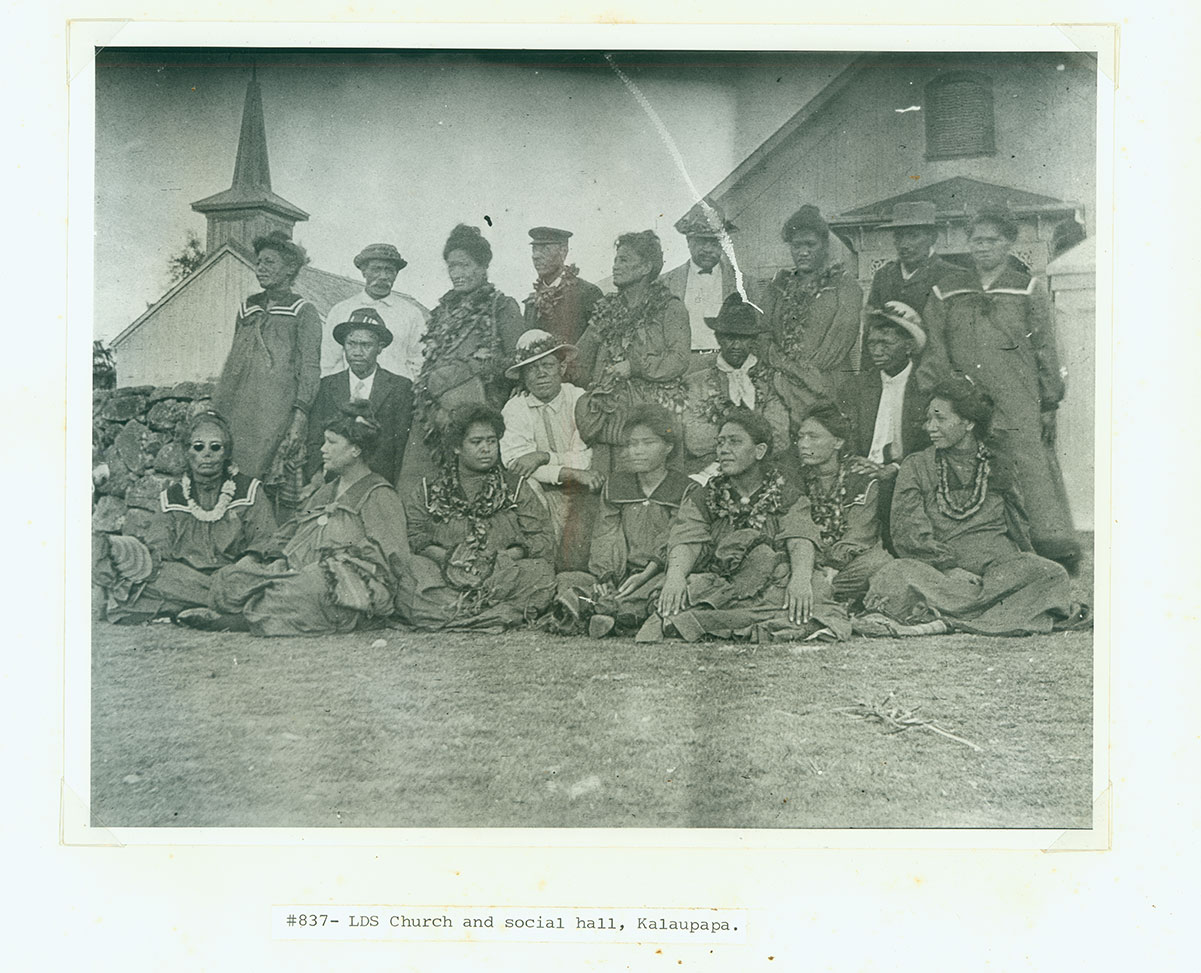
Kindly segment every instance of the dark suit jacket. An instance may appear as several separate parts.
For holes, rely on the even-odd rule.
[[[601,291],[596,285],[579,278],[563,285],[563,293],[547,317],[540,316],[535,306],[533,292],[525,300],[523,310],[525,328],[546,330],[561,341],[576,345],[588,325],[595,303],[603,296]]]
[[[410,380],[379,367],[376,373],[369,400],[382,430],[377,446],[367,460],[370,468],[391,483],[396,481],[402,462],[413,414],[413,387]],[[305,473],[309,480],[322,465],[320,451],[324,438],[325,425],[338,413],[339,408],[350,400],[349,368],[321,379],[317,396],[309,415],[308,440]]]
[[[841,406],[853,425],[853,439],[850,445],[854,455],[867,456],[871,447],[882,390],[880,371],[872,366],[868,371],[860,372],[844,387]],[[918,388],[915,376],[917,366],[915,362],[905,388],[902,415],[902,443],[903,455],[910,455],[929,446],[929,439],[924,429],[926,400]]]

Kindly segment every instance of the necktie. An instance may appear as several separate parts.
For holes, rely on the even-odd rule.
[[[727,363],[723,357],[717,356],[716,366],[718,370],[727,375],[729,384],[729,399],[735,406],[744,405],[753,411],[756,403],[756,391],[749,373],[751,369],[757,362],[757,358],[753,354],[748,356],[742,367],[737,369]]]
[[[558,453],[559,451],[550,416],[550,407],[549,403],[540,403],[537,408],[541,415],[542,421],[548,444],[548,451],[552,453]]]

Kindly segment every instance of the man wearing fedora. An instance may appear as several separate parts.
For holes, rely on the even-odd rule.
[[[500,445],[502,462],[509,471],[530,478],[548,509],[560,550],[556,566],[572,560],[571,550],[581,551],[586,562],[588,552],[587,513],[581,501],[604,484],[600,473],[591,469],[592,452],[580,436],[575,417],[576,404],[585,391],[562,380],[569,360],[575,353],[575,347],[540,329],[528,329],[519,339],[513,363],[504,375],[521,386],[501,410],[506,426]]]
[[[690,260],[665,274],[660,278],[669,291],[682,300],[688,312],[692,336],[691,368],[699,368],[716,353],[718,346],[715,333],[706,324],[706,318],[717,316],[725,299],[737,290],[735,271],[722,247],[722,236],[738,229],[719,208],[706,200],[698,203],[675,224],[675,229],[685,236],[690,254]]]
[[[879,482],[879,515],[885,546],[891,550],[889,518],[896,475],[903,457],[926,448],[930,443],[925,427],[926,397],[920,392],[914,374],[916,360],[926,345],[927,337],[919,315],[913,308],[899,301],[888,301],[883,308],[868,310],[864,349],[870,365],[844,387],[841,407],[851,421],[853,430],[851,472],[875,474]]]
[[[393,335],[393,342],[382,352],[379,362],[384,369],[414,382],[420,370],[422,359],[422,339],[430,312],[413,297],[392,290],[398,274],[407,264],[394,245],[376,242],[364,248],[354,259],[354,264],[364,277],[365,285],[361,292],[333,306],[327,315],[321,354],[321,375],[329,376],[345,368],[343,349],[334,338],[331,329],[338,324],[349,320],[353,310],[369,308],[375,311]]]
[[[391,483],[396,481],[401,467],[413,413],[413,387],[411,381],[378,365],[381,352],[393,343],[393,336],[377,311],[369,307],[351,311],[347,319],[333,327],[332,336],[344,353],[347,368],[321,379],[317,396],[309,415],[305,475],[310,481],[322,466],[321,449],[326,424],[339,413],[340,407],[352,400],[368,400],[381,427],[379,442],[367,458],[368,467]]]
[[[896,203],[893,209],[890,222],[880,228],[892,230],[897,259],[887,263],[875,273],[865,307],[864,336],[861,369],[867,371],[873,368],[867,348],[867,329],[870,322],[866,316],[867,311],[883,309],[888,302],[896,301],[920,312],[924,308],[934,286],[953,266],[936,254],[937,229],[936,206],[929,202]]]
[[[772,427],[774,451],[783,451],[788,448],[790,437],[788,408],[773,386],[771,373],[755,352],[764,330],[763,316],[755,307],[744,302],[736,292],[727,297],[717,315],[704,319],[718,344],[718,352],[707,357],[701,367],[687,374],[688,406],[683,416],[683,438],[686,472],[701,480],[706,480],[716,472],[715,455],[717,438],[724,415],[735,408],[744,407],[764,416]]]
[[[539,329],[550,333],[560,341],[569,344],[577,343],[587,326],[595,304],[602,296],[601,290],[595,285],[579,277],[577,266],[566,264],[571,231],[547,226],[538,226],[529,230],[533,265],[538,275],[531,292],[524,300],[524,322],[527,329]]]

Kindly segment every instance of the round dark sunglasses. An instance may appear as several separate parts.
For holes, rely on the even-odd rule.
[[[206,449],[211,452],[216,453],[221,453],[224,449],[224,443],[220,442],[205,443],[201,442],[195,442],[191,444],[192,450],[198,453],[204,452]]]

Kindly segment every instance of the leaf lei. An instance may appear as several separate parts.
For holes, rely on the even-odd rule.
[[[846,465],[840,460],[837,476],[832,490],[826,494],[822,492],[817,475],[808,468],[802,468],[802,487],[810,500],[812,520],[819,529],[822,541],[825,545],[832,545],[841,540],[848,526],[845,511],[847,493],[846,478],[847,472]]]
[[[554,309],[561,301],[566,290],[578,277],[578,267],[574,265],[565,265],[558,276],[550,283],[545,283],[539,278],[533,283],[534,290],[525,300],[525,304],[533,304],[537,315],[543,319],[549,319]]]
[[[769,517],[783,512],[785,508],[784,496],[785,480],[779,470],[773,468],[768,473],[763,485],[750,498],[740,495],[729,476],[719,475],[710,480],[705,489],[705,503],[712,517],[727,520],[733,528],[763,530]]]
[[[935,450],[935,460],[938,473],[938,482],[936,490],[936,502],[941,513],[954,520],[964,520],[976,514],[982,507],[987,495],[988,480],[990,469],[989,459],[991,454],[984,445],[980,444],[976,452],[974,472],[970,492],[963,489],[955,490],[949,486],[948,475],[949,464],[942,450]],[[954,492],[962,493],[969,492],[966,504],[958,504],[952,496]]]
[[[190,514],[196,519],[203,522],[217,522],[223,518],[228,509],[236,490],[235,478],[238,472],[237,466],[231,466],[228,471],[228,477],[223,483],[217,501],[212,510],[205,510],[193,498],[191,492],[191,479],[188,473],[183,474],[180,481],[183,495]]]
[[[426,440],[435,435],[433,416],[437,404],[428,389],[427,375],[475,338],[479,339],[470,357],[482,362],[503,362],[504,356],[500,336],[492,314],[497,290],[490,282],[463,296],[453,289],[443,295],[430,317],[425,333],[422,337],[423,359],[421,372],[416,383],[414,402],[416,419],[425,427]]]
[[[697,416],[705,422],[712,425],[720,425],[729,411],[735,407],[723,390],[719,372],[715,369],[710,373],[708,394],[697,406]],[[769,367],[761,359],[750,369],[749,374],[755,389],[756,412],[762,414],[767,401],[774,396],[774,391],[768,383]]]
[[[637,401],[655,402],[676,413],[682,413],[687,405],[687,388],[682,378],[663,382],[654,382],[644,378],[618,378],[612,374],[612,366],[628,360],[629,348],[635,336],[658,318],[674,295],[661,282],[657,281],[649,286],[646,300],[639,306],[630,309],[619,293],[605,295],[596,303],[587,328],[595,328],[599,341],[596,363],[601,367],[593,383],[593,392],[612,393],[624,386],[629,387]]]
[[[499,467],[486,474],[484,485],[473,501],[468,499],[462,485],[458,463],[449,464],[441,476],[426,488],[427,511],[435,522],[446,523],[459,518],[466,519],[468,524],[467,544],[477,558],[485,553],[490,519],[500,511],[516,508],[516,498],[507,493],[503,475]]]
[[[784,351],[789,354],[797,351],[808,326],[812,303],[821,292],[835,287],[845,271],[839,262],[829,265],[814,277],[803,277],[795,271],[788,272],[784,283],[782,299],[783,311],[780,320]]]

